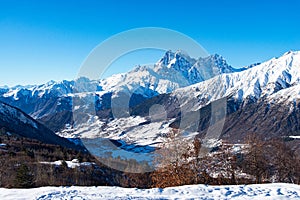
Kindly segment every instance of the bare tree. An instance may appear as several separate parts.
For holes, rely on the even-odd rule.
[[[299,169],[300,171],[300,167],[299,158],[295,152],[287,143],[282,140],[277,139],[271,141],[270,144],[272,148],[272,154],[269,156],[272,156],[273,165],[276,171],[275,174],[276,172],[277,181],[281,182],[298,183],[299,183],[300,174]]]
[[[255,178],[255,183],[262,183],[264,178],[266,178],[269,172],[268,158],[267,154],[268,154],[267,148],[267,143],[264,142],[264,139],[255,134],[249,134],[247,138],[246,143],[248,145],[247,152],[245,155],[244,165],[249,174],[253,175]]]
[[[154,171],[151,175],[152,183],[153,181],[153,186],[158,187],[162,187],[175,186],[192,183],[195,178],[195,172],[188,160],[192,157],[191,151],[192,153],[191,145],[187,142],[178,136],[178,132],[176,129],[172,129],[172,130],[167,136],[166,141],[161,144],[159,149],[156,158],[155,162],[158,169]]]

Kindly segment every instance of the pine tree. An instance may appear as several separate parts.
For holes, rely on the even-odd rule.
[[[21,164],[16,173],[16,177],[15,181],[16,187],[27,188],[29,188],[33,186],[34,184],[34,177],[27,165],[23,164]]]

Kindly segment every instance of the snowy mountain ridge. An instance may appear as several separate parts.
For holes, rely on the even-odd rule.
[[[134,93],[140,95],[144,98],[150,98],[159,94],[169,93],[179,88],[188,86],[205,80],[221,73],[226,73],[235,72],[234,68],[230,67],[222,57],[216,55],[205,58],[193,59],[180,51],[174,52],[168,51],[157,63],[152,66],[140,66],[127,73],[117,74],[102,80],[90,80],[86,78],[79,78],[73,81],[62,81],[58,82],[52,81],[42,85],[32,86],[18,86],[10,88],[0,88],[0,100],[21,109],[30,115],[37,119],[46,116],[53,106],[57,110],[72,110],[72,97],[85,98],[90,93],[96,93],[100,102],[103,95],[107,95],[113,92],[113,98],[119,96],[120,94],[130,96]],[[100,108],[103,105],[96,105]],[[139,103],[140,101],[135,102]]]
[[[181,88],[174,91],[173,95],[179,97],[185,97],[186,101],[190,101],[192,99],[203,99],[206,105],[211,102],[224,97],[231,97],[241,102],[247,99],[252,101],[256,101],[262,98],[268,97],[271,98],[279,97],[278,95],[273,95],[282,90],[289,88],[297,91],[297,87],[294,85],[299,85],[300,81],[300,51],[293,52],[289,52],[278,58],[274,58],[249,69],[239,72],[227,74],[222,74],[206,81],[189,86],[185,88]],[[199,109],[199,105],[196,105],[194,109]],[[279,96],[282,98],[285,96]]]
[[[30,126],[37,129],[38,127],[37,123],[35,122],[31,119],[24,115],[25,114],[21,112],[16,109],[1,102],[0,103],[0,115],[2,116],[2,120],[5,121],[10,122],[11,118],[15,118],[20,120],[21,122]]]
[[[8,135],[15,134],[22,137],[34,139],[49,144],[55,144],[60,145],[64,147],[76,149],[83,149],[82,147],[74,145],[73,143],[66,139],[58,136],[53,132],[47,128],[43,125],[36,121],[26,114],[20,110],[4,103],[0,101],[0,126],[2,131]]]
[[[9,88],[5,87],[0,89],[1,96],[5,98],[12,98],[15,100],[25,97],[37,97],[42,98],[47,95],[51,95],[56,97],[65,96],[71,96],[76,95],[76,91],[72,91],[76,85],[84,86],[86,91],[101,91],[110,92],[123,91],[135,89],[134,92],[140,93],[146,96],[166,93],[170,93],[176,89],[192,85],[196,83],[209,85],[210,80],[206,83],[199,83],[218,75],[225,74],[221,76],[227,88],[233,88],[233,85],[240,84],[247,82],[252,81],[248,86],[253,85],[253,79],[259,80],[259,86],[266,87],[266,83],[276,83],[285,87],[289,84],[295,83],[295,77],[300,75],[293,65],[299,64],[299,52],[288,52],[279,58],[275,58],[261,64],[257,64],[247,67],[236,69],[227,64],[224,58],[217,54],[204,58],[195,59],[191,58],[180,51],[175,52],[167,51],[164,56],[152,67],[140,66],[127,73],[117,74],[102,80],[96,81],[92,81],[85,78],[80,78],[74,81],[62,81],[58,82],[52,81],[42,85],[17,86]],[[280,70],[282,74],[280,76],[276,70]],[[152,93],[146,92],[146,90],[152,91]],[[244,93],[244,98],[248,94]],[[282,66],[286,69],[281,70]],[[259,75],[259,79],[255,77]],[[247,90],[243,88],[245,92]],[[237,72],[233,74],[230,73]]]
[[[233,68],[227,64],[223,57],[216,54],[205,58],[199,58],[198,60],[191,58],[180,51],[175,52],[167,51],[164,56],[153,66],[140,66],[126,73],[116,74],[104,79],[97,81],[88,80],[87,78],[80,78],[73,81],[69,81],[65,80],[56,82],[57,81],[50,81],[45,84],[39,85],[17,86],[9,88],[10,87],[4,87],[0,89],[4,97],[12,97],[16,100],[18,100],[18,96],[24,96],[29,95],[43,97],[43,95],[49,94],[55,92],[59,96],[65,95],[73,93],[75,83],[82,85],[85,83],[87,87],[90,87],[90,90],[102,91],[102,90],[110,92],[132,84],[132,89],[136,85],[141,86],[157,92],[158,93],[164,93],[173,91],[175,89],[196,83],[207,79],[222,73],[231,73],[239,70]],[[204,71],[208,69],[212,72],[209,75],[205,74],[201,75],[200,70]],[[167,84],[167,86],[161,86]]]
[[[147,90],[152,91],[152,94],[158,94],[169,93],[178,88],[185,87],[203,81],[220,74],[225,73],[231,73],[239,70],[233,68],[227,64],[223,57],[215,55],[204,58],[194,59],[185,54],[181,51],[173,52],[168,50],[163,57],[152,67],[144,66],[140,66],[127,73],[114,75],[106,79],[100,81],[101,87],[106,91],[123,91],[130,90],[143,95],[147,96]],[[143,88],[142,91],[138,89]]]

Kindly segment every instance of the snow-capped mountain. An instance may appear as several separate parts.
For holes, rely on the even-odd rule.
[[[229,66],[223,58],[217,55],[210,56],[206,58],[193,59],[180,51],[174,52],[169,51],[153,66],[140,66],[127,73],[114,75],[103,80],[93,81],[86,78],[80,78],[74,81],[65,81],[57,82],[51,81],[45,84],[36,86],[18,86],[11,88],[0,88],[0,100],[21,109],[28,114],[36,119],[40,119],[48,125],[47,121],[52,120],[54,116],[61,115],[63,119],[68,119],[67,121],[71,122],[72,110],[76,110],[81,109],[80,113],[88,109],[99,111],[110,107],[111,98],[127,99],[130,98],[130,102],[125,102],[125,105],[133,106],[139,104],[144,100],[163,93],[169,93],[179,88],[188,86],[192,84],[197,83],[219,74],[233,72],[236,70]],[[76,102],[85,102],[91,101],[95,101],[92,108],[87,108],[86,106],[76,105]],[[62,128],[59,126],[52,129],[56,131]],[[77,101],[74,103],[74,98]]]
[[[239,72],[221,75],[197,84],[176,90],[168,96],[163,96],[156,101],[152,101],[144,110],[159,102],[163,102],[166,112],[170,114],[170,118],[175,118],[179,124],[181,119],[176,116],[184,109],[191,113],[192,111],[201,113],[201,117],[199,121],[198,133],[205,134],[209,127],[211,103],[221,99],[227,99],[227,104],[223,105],[227,107],[227,114],[225,123],[221,134],[227,139],[236,142],[244,139],[245,135],[250,132],[257,133],[269,137],[299,135],[300,129],[300,125],[299,121],[300,115],[300,97],[299,93],[300,67],[300,52],[288,52],[278,58],[274,58],[270,60],[243,71]],[[170,99],[180,100],[180,105],[181,109],[175,109],[171,105],[177,103],[170,103]],[[169,126],[178,128],[175,122]],[[135,114],[142,113],[139,107]]]
[[[192,58],[180,51],[175,52],[167,51],[163,57],[153,66],[140,66],[129,72],[124,74],[118,74],[100,81],[100,84],[104,91],[111,91],[115,92],[122,91],[122,92],[129,91],[133,91],[138,94],[148,97],[154,96],[158,94],[170,93],[176,89],[198,83],[223,73],[230,73],[241,70],[239,69],[235,69],[228,65],[224,59],[224,58],[218,55],[214,55],[204,58],[200,58],[197,60]]]
[[[178,128],[184,108],[185,114],[192,116],[196,113],[200,113],[201,118],[197,121],[190,120],[188,124],[199,123],[195,132],[185,132],[184,135],[189,138],[193,137],[199,133],[204,134],[210,124],[211,111],[210,104],[221,99],[226,99],[227,103],[223,105],[227,108],[226,122],[222,131],[222,135],[228,139],[232,138],[236,141],[241,140],[245,134],[250,131],[262,134],[267,132],[269,136],[288,136],[291,134],[298,135],[300,128],[300,123],[298,123],[300,116],[299,92],[300,70],[300,52],[288,52],[282,56],[251,67],[246,70],[237,71],[233,73],[222,74],[205,81],[174,90],[172,93],[159,95],[144,101],[140,104],[132,108],[131,117],[117,118],[107,122],[100,122],[98,120],[73,129],[66,129],[59,133],[63,136],[86,137],[90,138],[97,137],[106,137],[114,140],[118,140],[122,143],[149,146],[154,146],[164,140],[167,134],[174,128]],[[157,116],[151,115],[151,109],[158,105],[162,105],[162,110],[156,110]],[[161,59],[161,63],[165,63],[169,65],[171,63]],[[172,60],[172,56],[168,55],[165,60]]]
[[[278,58],[274,58],[268,61],[244,71],[238,72],[237,73],[223,74],[206,81],[177,90],[172,94],[178,97],[184,96],[187,102],[193,99],[205,99],[206,104],[223,97],[231,97],[240,102],[247,100],[251,101],[255,101],[269,96],[278,97],[277,95],[272,95],[283,89],[285,89],[300,83],[300,50],[295,52],[288,52]],[[199,105],[195,105],[194,109],[199,108]]]
[[[256,64],[239,69],[235,69],[228,65],[220,55],[213,55],[206,58],[194,59],[180,51],[174,52],[168,51],[153,67],[140,66],[125,74],[118,74],[103,80],[93,81],[84,78],[74,81],[65,81],[58,83],[53,82],[40,86],[34,86],[10,88],[2,88],[1,93],[1,99],[21,108],[26,108],[26,112],[38,119],[60,135],[66,137],[79,137],[86,138],[103,137],[112,139],[126,145],[131,144],[143,146],[154,146],[162,141],[173,128],[178,128],[182,113],[192,116],[196,113],[201,113],[201,118],[197,122],[195,131],[183,133],[189,138],[206,131],[210,123],[210,107],[212,103],[221,99],[227,99],[227,114],[223,132],[232,138],[236,135],[243,135],[241,131],[245,132],[249,130],[259,132],[269,131],[274,135],[285,132],[280,135],[286,135],[284,128],[297,135],[300,130],[300,124],[290,126],[291,122],[298,122],[298,108],[300,73],[300,52],[288,52],[279,58],[275,58],[260,64]],[[115,116],[112,112],[112,99],[125,99],[130,96],[130,116]],[[269,125],[266,130],[263,123],[255,124],[258,118],[264,116],[274,119],[271,123],[264,121]],[[79,112],[78,119],[72,119],[72,111]],[[87,110],[97,110],[93,115]],[[127,105],[121,102],[118,106],[122,107]],[[285,112],[274,112],[279,108]],[[74,107],[74,101],[81,102]],[[248,117],[241,121],[242,115]],[[273,127],[279,123],[281,127]],[[92,100],[92,104],[86,103]],[[260,121],[267,120],[264,117]],[[260,113],[259,117],[256,113]]]

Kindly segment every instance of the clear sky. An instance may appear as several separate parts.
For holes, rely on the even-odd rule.
[[[52,80],[73,79],[77,74],[80,66],[91,50],[104,40],[115,34],[129,29],[143,27],[162,27],[172,29],[190,36],[202,45],[208,52],[221,54],[233,67],[238,67],[267,60],[273,57],[278,56],[289,50],[300,50],[300,0],[241,0],[237,1],[229,0],[183,1],[153,0],[38,0],[0,0],[0,85],[34,84],[46,82]],[[144,57],[139,55],[120,60],[115,67],[115,72],[127,71],[136,64],[154,62],[161,56],[162,52],[153,52]]]

